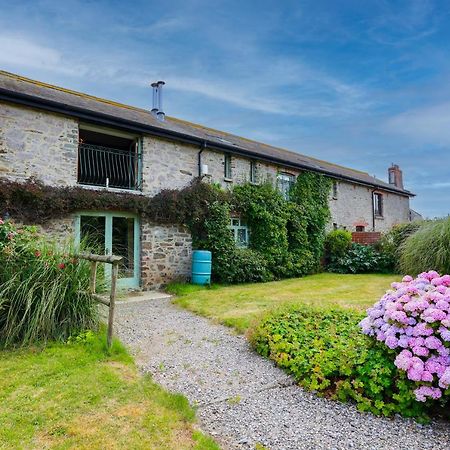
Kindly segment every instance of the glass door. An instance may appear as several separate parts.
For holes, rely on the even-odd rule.
[[[119,266],[119,273],[118,286],[124,288],[139,288],[139,222],[137,217],[131,214],[123,213],[100,213],[82,212],[75,217],[76,241],[77,245],[81,242],[89,248],[92,253],[103,254],[114,254],[123,258]],[[111,276],[111,264],[105,264],[104,270],[106,281],[110,280]]]

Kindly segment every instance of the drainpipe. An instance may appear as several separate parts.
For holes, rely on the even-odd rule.
[[[373,190],[372,188],[371,194],[372,212],[372,220],[373,230],[371,231],[375,232],[376,230],[375,214],[374,207],[374,193],[375,193],[377,189],[375,187]]]
[[[202,174],[202,154],[206,147],[206,141],[203,141],[202,145],[201,143],[201,148],[199,152],[198,153],[198,177],[201,178]]]

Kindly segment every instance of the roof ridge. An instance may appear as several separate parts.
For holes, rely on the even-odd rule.
[[[48,83],[36,80],[6,71],[0,69],[0,75],[4,75],[11,78],[30,83],[39,86],[52,89],[80,97],[88,98],[94,100],[102,102],[108,104],[132,110],[142,111],[149,112],[149,111],[143,108],[140,108],[100,97],[66,88]]]
[[[351,177],[352,172],[355,176],[359,176],[363,175],[368,177],[385,186],[388,186],[388,183],[371,175],[367,172],[344,166],[307,155],[302,153],[268,144],[227,132],[188,121],[188,120],[176,118],[171,116],[166,116],[166,120],[180,124],[184,124],[189,127],[205,131],[209,131],[218,135],[212,137],[225,139],[228,137],[260,145],[267,148],[272,149],[286,153],[286,154],[305,158],[310,161],[325,165],[322,169],[318,166],[317,170],[327,170],[326,166],[329,166],[342,169],[349,172],[347,176]],[[0,75],[13,79],[34,85],[72,95],[82,98],[93,100],[105,104],[133,111],[145,113],[150,117],[151,115],[150,111],[146,109],[137,107],[106,99],[89,94],[54,85],[2,70],[0,70]],[[405,189],[397,190],[401,192],[410,193]],[[239,144],[233,144],[239,147]],[[164,128],[163,123],[160,124]]]

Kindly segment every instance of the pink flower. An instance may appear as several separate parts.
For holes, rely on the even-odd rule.
[[[397,356],[394,362],[395,366],[399,368],[404,370],[408,370],[412,364],[412,356],[413,356],[411,352],[407,350],[402,350]]]
[[[439,386],[444,389],[447,389],[450,385],[450,367],[447,367],[445,371],[440,378],[439,382]]]
[[[425,370],[422,373],[421,381],[428,382],[432,382],[433,380],[433,376],[429,371]]]
[[[402,280],[403,282],[408,283],[412,281],[413,281],[413,277],[409,276],[411,275],[408,275],[404,276]]]
[[[59,263],[58,266],[59,269],[64,269],[65,267],[65,263]]]
[[[390,349],[394,349],[397,348],[399,340],[394,336],[388,336],[385,341],[386,346],[390,348]]]
[[[425,339],[425,346],[429,349],[437,349],[442,346],[442,342],[437,337],[433,336],[430,336]]]
[[[429,349],[425,347],[419,346],[415,346],[417,347],[413,347],[413,349],[412,349],[414,354],[420,356],[428,356],[429,352]]]

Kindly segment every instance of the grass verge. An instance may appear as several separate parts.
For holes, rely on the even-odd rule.
[[[168,292],[177,296],[175,303],[198,314],[208,317],[228,326],[235,328],[238,332],[243,333],[255,322],[268,312],[281,306],[296,305],[322,306],[331,307],[335,306],[359,311],[363,311],[377,301],[390,286],[391,282],[398,280],[399,275],[373,274],[344,274],[323,273],[305,277],[266,283],[257,283],[228,286],[213,285],[209,287],[205,287],[176,283],[168,286]]]
[[[140,376],[131,358],[120,343],[116,340],[110,355],[105,352],[104,336],[89,332],[68,343],[53,343],[42,349],[36,348],[0,352],[0,440],[0,448],[115,449],[219,449],[211,439],[198,431],[195,426],[195,413],[184,396],[170,394],[153,382],[149,376]]]

